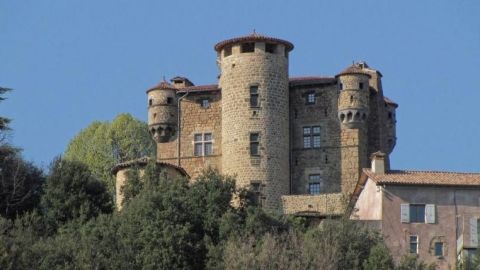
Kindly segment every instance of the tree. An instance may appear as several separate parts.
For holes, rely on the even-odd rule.
[[[24,161],[20,155],[20,151],[6,144],[0,146],[0,215],[9,218],[13,218],[37,207],[39,203],[42,192],[42,187],[44,180],[43,172],[31,163]]]
[[[146,156],[155,156],[155,145],[148,131],[147,125],[128,114],[120,114],[111,122],[102,122],[96,121],[91,124],[74,137],[69,143],[64,155],[65,159],[79,161],[87,165],[95,177],[102,180],[107,186],[110,192],[113,192],[114,186],[114,179],[111,173],[111,169],[118,163]]]
[[[9,129],[8,124],[9,124],[11,120],[8,118],[7,118],[0,116],[0,143],[2,143],[5,139],[6,135],[6,131],[10,130]],[[11,89],[2,87],[0,87],[0,101],[6,100],[5,99],[5,98],[1,96],[7,92],[11,91]]]
[[[51,221],[60,225],[74,219],[79,219],[82,221],[86,221],[102,213],[110,213],[112,210],[112,201],[103,183],[96,179],[85,165],[79,162],[66,160],[59,158],[53,162],[50,173],[47,178],[41,203],[46,217]]]
[[[379,269],[386,270],[390,270],[394,269],[394,265],[393,260],[389,251],[386,246],[382,243],[377,244],[371,248],[369,257],[368,258],[363,264],[363,269],[366,270],[374,270]]]

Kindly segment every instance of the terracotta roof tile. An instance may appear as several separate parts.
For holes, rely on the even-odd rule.
[[[179,89],[178,91],[179,93],[186,92],[196,92],[215,91],[219,91],[220,89],[217,84],[212,84],[208,85],[205,85],[191,86]]]
[[[336,78],[332,77],[320,76],[307,76],[303,77],[293,77],[289,78],[290,87],[291,86],[307,85],[314,84],[329,84],[336,83]]]
[[[388,184],[411,185],[431,185],[454,186],[480,186],[480,173],[466,173],[454,172],[432,171],[421,171],[399,170],[392,170],[387,172],[383,175],[375,174],[369,169],[363,169],[364,173],[372,180],[379,184]]]
[[[164,80],[155,86],[151,88],[146,91],[147,93],[153,90],[178,90],[174,86],[167,82],[167,81]]]
[[[345,69],[335,76],[336,77],[341,76],[339,75],[358,74],[363,74],[368,76],[371,77],[367,70],[364,69],[368,68],[368,65],[366,63],[355,63]]]
[[[284,45],[288,51],[290,51],[295,47],[292,43],[288,41],[259,34],[255,32],[249,35],[248,35],[225,40],[218,43],[214,46],[214,49],[218,52],[222,50],[225,46],[236,43],[249,42],[254,42],[258,41],[263,42],[269,42],[280,43]]]

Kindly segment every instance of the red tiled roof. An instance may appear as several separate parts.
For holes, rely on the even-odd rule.
[[[385,103],[392,105],[396,107],[398,107],[398,104],[393,101],[387,97],[384,96],[384,99]]]
[[[184,92],[196,92],[215,91],[219,91],[220,89],[217,84],[211,84],[209,85],[202,85],[185,87],[178,90],[179,93]]]
[[[113,167],[111,171],[111,172],[114,176],[119,170],[134,166],[134,165],[143,166],[148,165],[146,164],[150,161],[150,157],[143,157],[137,159],[128,161],[121,163],[118,164]],[[168,163],[157,161],[157,165],[169,167],[171,167],[175,169],[185,176],[189,177],[189,176],[185,170],[181,167]]]
[[[294,47],[294,46],[291,42],[284,40],[266,36],[259,34],[255,32],[249,35],[248,35],[225,40],[218,43],[214,46],[214,49],[218,52],[222,50],[225,46],[235,43],[254,42],[258,41],[263,42],[269,42],[280,43],[286,46],[287,51],[291,51]]]
[[[371,75],[363,68],[368,68],[368,64],[367,66],[366,63],[355,63],[345,69],[335,76],[336,77],[337,77],[341,75],[356,74],[363,74],[368,76],[371,77]]]
[[[146,91],[147,93],[153,90],[177,90],[177,88],[176,88],[172,85],[166,81],[164,80],[155,86],[151,88]]]
[[[388,184],[411,185],[431,185],[454,186],[480,186],[480,173],[445,172],[441,171],[421,171],[399,170],[391,170],[382,175],[376,174],[369,169],[364,169],[363,172],[372,180],[379,184]]]
[[[336,81],[337,80],[333,77],[319,76],[307,76],[303,77],[295,77],[289,78],[290,87],[291,86],[305,85],[314,84],[326,84],[335,83]]]

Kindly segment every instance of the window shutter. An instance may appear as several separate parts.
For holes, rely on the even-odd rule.
[[[474,217],[473,217],[469,219],[469,226],[470,238],[468,241],[470,242],[470,246],[473,247],[477,247],[478,245],[478,236],[477,225],[478,219]]]
[[[404,223],[409,223],[410,221],[409,204],[401,204],[401,222]]]
[[[433,204],[426,204],[425,209],[425,217],[426,223],[434,224],[436,222],[435,217],[436,219],[435,210],[435,205]]]

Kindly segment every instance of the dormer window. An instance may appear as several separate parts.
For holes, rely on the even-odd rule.
[[[251,42],[253,43],[245,43],[241,44],[241,53],[247,53],[254,52],[255,47],[255,43]]]

